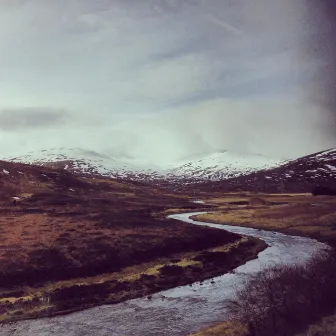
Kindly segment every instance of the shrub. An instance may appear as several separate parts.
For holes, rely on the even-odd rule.
[[[319,324],[312,325],[306,332],[299,335],[297,336],[335,336],[336,334],[336,315],[335,315],[324,318]]]
[[[229,312],[233,318],[238,319],[247,325],[252,336],[287,336],[294,335],[301,330],[307,325],[307,321],[314,321],[321,317],[323,314],[330,313],[336,304],[336,292],[335,288],[336,272],[336,261],[334,256],[324,253],[319,253],[303,266],[294,265],[290,266],[285,265],[269,268],[248,279],[243,289],[238,290],[235,299],[228,303]]]

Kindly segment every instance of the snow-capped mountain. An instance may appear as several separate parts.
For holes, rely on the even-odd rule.
[[[208,180],[217,181],[244,175],[257,171],[278,166],[284,161],[272,159],[262,155],[254,154],[242,154],[225,151],[221,151],[196,160],[191,161],[183,164],[170,170],[168,176],[173,177],[191,177],[198,180]]]
[[[216,182],[210,182],[203,187],[207,190],[212,190],[231,191],[244,190],[268,192],[310,192],[313,186],[319,185],[326,186],[330,186],[336,188],[336,148],[309,155],[293,160],[288,161],[275,168],[264,169],[245,175]]]
[[[273,170],[265,171],[265,178],[270,180],[295,181],[304,181],[317,184],[335,182],[336,174],[336,149],[328,149],[330,150],[323,151],[302,157],[288,162]]]
[[[130,160],[119,160],[97,152],[80,149],[68,149],[60,148],[33,152],[10,158],[3,158],[7,161],[26,163],[63,169],[77,174],[93,176],[97,175],[130,180],[148,182],[165,187],[173,186],[174,191],[181,187],[196,183],[200,184],[207,190],[235,191],[240,190],[267,191],[309,191],[313,185],[336,185],[336,149],[332,149],[313,154],[293,160],[284,161],[271,159],[261,155],[241,154],[224,151],[201,157],[165,170],[154,167]]]
[[[261,155],[246,154],[242,155],[225,151],[220,152],[177,165],[171,168],[163,170],[157,167],[153,167],[129,160],[123,160],[112,158],[106,155],[92,151],[77,148],[73,149],[57,148],[53,149],[32,152],[22,155],[4,159],[13,162],[19,162],[52,167],[65,169],[71,172],[83,174],[99,175],[109,177],[127,179],[139,181],[152,181],[164,180],[180,182],[205,181],[211,180],[215,181],[230,178],[247,174],[251,172],[279,165],[281,161],[270,159]]]
[[[211,182],[221,181],[225,184],[230,183],[234,188],[245,189],[244,185],[257,189],[263,186],[270,186],[271,189],[275,189],[284,184],[294,186],[305,184],[327,184],[336,179],[336,149],[332,149],[293,160],[286,161],[276,160],[261,155],[251,154],[241,154],[224,151],[201,157],[165,170],[143,164],[137,161],[115,159],[103,154],[88,150],[80,149],[73,149],[57,148],[53,149],[31,152],[27,154],[5,159],[7,161],[27,163],[64,169],[68,171],[83,175],[98,175],[116,178],[155,183],[165,181],[169,183],[186,184],[197,182]]]
[[[63,169],[77,174],[88,175],[98,175],[115,178],[138,180],[145,180],[151,177],[155,177],[159,178],[161,176],[158,169],[152,169],[145,165],[141,164],[135,164],[129,160],[121,160],[115,159],[103,154],[94,151],[77,148],[70,149],[62,148],[56,148],[52,149],[30,152],[26,154],[8,158],[4,158],[4,160],[12,162],[18,162]]]

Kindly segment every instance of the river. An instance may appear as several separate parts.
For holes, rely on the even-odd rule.
[[[188,218],[195,213],[171,215],[170,218],[187,222],[197,225],[204,225],[262,239],[270,246],[259,254],[258,258],[250,261],[236,269],[234,273],[230,273],[215,278],[214,282],[210,280],[188,286],[179,287],[155,294],[151,300],[145,298],[135,299],[118,304],[98,307],[64,316],[33,320],[23,321],[13,324],[0,327],[0,336],[10,336],[103,336],[184,336],[191,332],[207,326],[214,322],[225,319],[225,300],[230,299],[237,288],[242,285],[244,279],[247,275],[257,272],[268,265],[287,263],[303,263],[315,252],[321,249],[326,249],[328,246],[312,239],[287,235],[273,232],[241,227],[197,222]]]

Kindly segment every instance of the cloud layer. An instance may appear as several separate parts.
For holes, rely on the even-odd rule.
[[[193,155],[224,149],[258,152],[277,157],[294,157],[336,145],[333,126],[333,72],[330,76],[334,50],[332,43],[322,42],[321,37],[332,38],[334,30],[326,15],[333,11],[312,5],[314,1],[241,0],[225,2],[221,0],[145,0],[138,2],[127,0],[66,1],[38,0],[1,1],[0,8],[0,67],[1,71],[0,110],[0,150],[4,155],[45,147],[83,147],[122,157],[133,157],[165,165]]]
[[[20,131],[30,129],[44,129],[61,125],[65,122],[66,116],[66,112],[62,110],[57,110],[50,108],[20,108],[18,109],[7,109],[0,111],[0,129],[3,131]]]

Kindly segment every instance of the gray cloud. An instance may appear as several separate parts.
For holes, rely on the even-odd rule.
[[[334,19],[327,0],[303,0],[289,1],[267,0],[238,0],[234,1],[212,0],[144,0],[138,3],[131,0],[62,1],[44,0],[0,1],[0,66],[1,70],[0,101],[0,152],[33,150],[45,147],[71,146],[82,147],[120,157],[135,158],[165,165],[193,155],[226,149],[257,152],[280,157],[294,157],[336,145],[335,132],[332,126],[336,109],[335,39]],[[56,108],[42,111],[38,106],[47,106]],[[11,143],[10,147],[1,148],[1,143]]]
[[[312,0],[307,2],[308,11],[307,24],[313,25],[315,29],[315,33],[304,41],[304,47],[301,55],[303,58],[305,54],[312,59],[319,61],[321,66],[315,74],[314,80],[306,91],[307,99],[324,108],[324,115],[328,115],[330,121],[329,126],[329,130],[336,140],[336,42],[335,38],[336,32],[336,3],[332,0]]]
[[[41,129],[55,127],[62,125],[65,121],[67,114],[64,110],[59,110],[51,108],[20,108],[16,109],[4,109],[0,111],[0,130],[13,132],[34,129]]]

